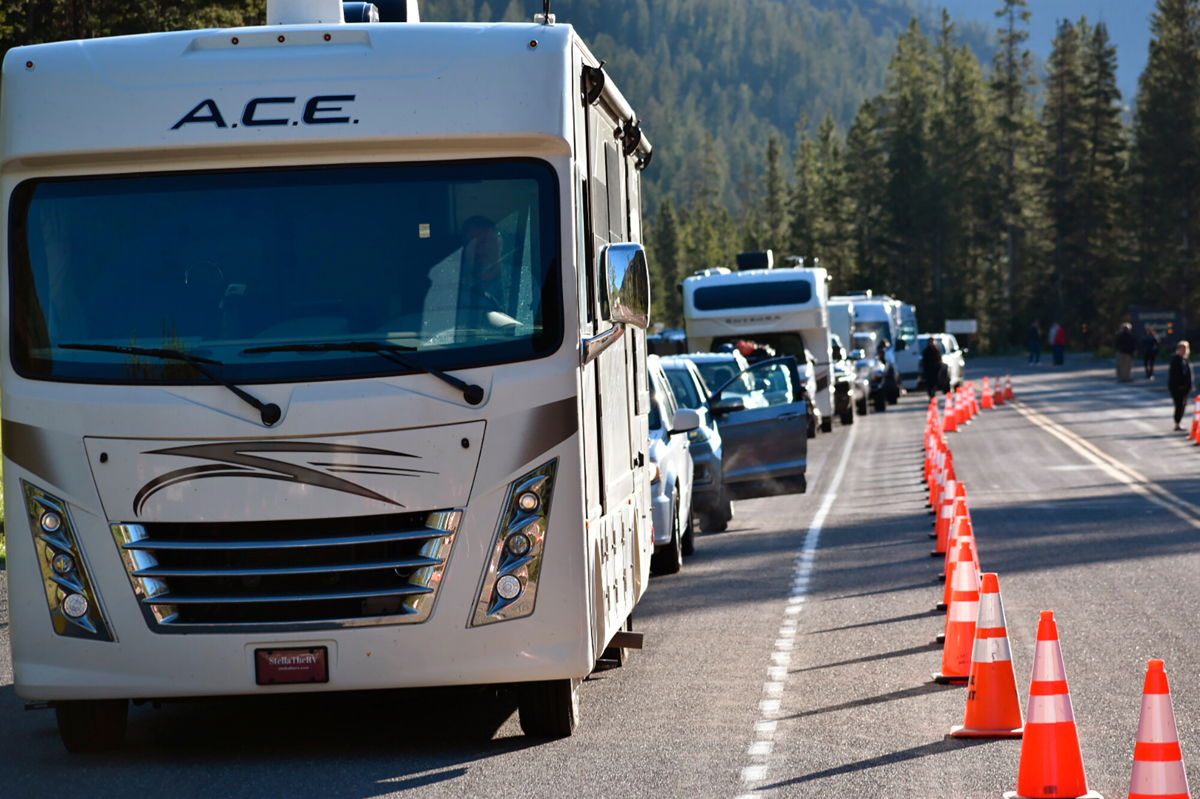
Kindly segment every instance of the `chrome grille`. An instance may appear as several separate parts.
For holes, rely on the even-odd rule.
[[[421,622],[430,615],[462,514],[458,509],[431,512],[348,518],[235,523],[194,523],[112,524],[112,529],[135,593],[151,628],[161,632],[210,632],[323,628]]]

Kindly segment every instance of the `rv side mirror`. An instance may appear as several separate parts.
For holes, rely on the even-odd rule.
[[[648,267],[643,246],[635,243],[618,243],[608,245],[602,252],[602,268],[607,284],[611,322],[625,324],[644,329],[649,325],[650,300]]]
[[[715,396],[709,400],[709,409],[716,415],[725,414],[740,411],[745,409],[744,400],[739,397],[727,397]]]
[[[699,413],[693,409],[680,408],[676,410],[672,422],[672,426],[669,432],[671,435],[689,432],[698,428],[701,422]]]

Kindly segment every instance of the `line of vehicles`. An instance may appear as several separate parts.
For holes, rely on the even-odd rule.
[[[848,326],[832,326],[824,269],[720,270],[684,281],[691,356],[648,358],[649,272],[641,241],[641,174],[654,153],[635,111],[576,31],[544,11],[531,23],[422,23],[415,0],[267,0],[265,25],[116,37],[11,48],[5,56],[0,100],[0,184],[8,241],[0,274],[9,322],[0,350],[9,615],[15,692],[33,708],[52,708],[66,749],[91,752],[120,746],[131,701],[488,684],[515,691],[521,727],[532,738],[571,735],[579,719],[579,684],[595,669],[619,665],[642,643],[631,616],[655,571],[676,571],[700,530],[728,526],[734,499],[806,490],[807,437],[866,411],[910,372],[899,345],[879,356],[876,341],[912,342],[916,320],[887,299],[887,316],[865,327],[880,298],[856,297]]]
[[[835,416],[843,426],[872,411],[884,411],[906,392],[926,389],[925,349],[931,340],[937,343],[943,368],[934,390],[946,390],[962,382],[964,352],[952,334],[917,334],[916,307],[869,291],[830,297],[827,291],[828,271],[818,266],[805,267],[801,258],[789,256],[784,267],[775,268],[772,252],[741,253],[737,269],[720,267],[703,269],[681,281],[685,329],[650,335],[651,424],[655,517],[655,573],[675,573],[694,549],[696,531],[723,532],[733,515],[729,499],[805,491],[807,439],[832,430]]]

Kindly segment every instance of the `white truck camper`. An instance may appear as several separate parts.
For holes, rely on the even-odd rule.
[[[778,355],[793,355],[813,370],[817,395],[811,398],[821,418],[821,429],[828,433],[832,428],[834,404],[831,376],[831,348],[828,310],[828,272],[823,268],[788,267],[696,274],[683,280],[683,312],[689,347],[694,351],[710,351],[724,343],[746,338],[773,347]]]
[[[574,30],[543,16],[533,24],[429,24],[416,22],[415,3],[347,4],[357,17],[384,21],[346,24],[339,2],[271,0],[265,26],[151,34],[14,48],[4,58],[0,153],[7,228],[2,406],[12,658],[18,696],[54,708],[63,742],[72,752],[113,747],[126,729],[128,700],[485,684],[513,685],[524,732],[537,738],[569,735],[576,726],[581,679],[641,643],[627,623],[647,584],[651,552],[645,340],[650,298],[640,222],[639,174],[652,155],[635,113]]]

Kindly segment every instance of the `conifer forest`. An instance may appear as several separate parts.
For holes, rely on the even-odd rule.
[[[1042,65],[1031,54],[1028,26],[1040,0],[979,0],[995,6],[995,32],[906,0],[555,0],[557,20],[577,27],[641,116],[656,153],[645,176],[646,243],[653,276],[655,322],[680,325],[678,281],[700,268],[732,265],[738,251],[772,249],[777,257],[799,255],[831,270],[833,293],[870,288],[917,304],[923,329],[940,330],[946,318],[977,318],[981,329],[976,345],[994,351],[1022,345],[1030,322],[1065,324],[1075,349],[1111,345],[1113,332],[1134,305],[1182,312],[1193,328],[1200,328],[1200,0],[1145,0],[1151,33],[1149,56],[1134,97],[1123,97],[1117,87],[1118,52],[1103,21],[1059,19],[1051,55]],[[0,4],[2,46],[158,30],[257,23],[263,19],[265,0],[3,0]],[[542,0],[422,0],[422,20],[529,21]]]

